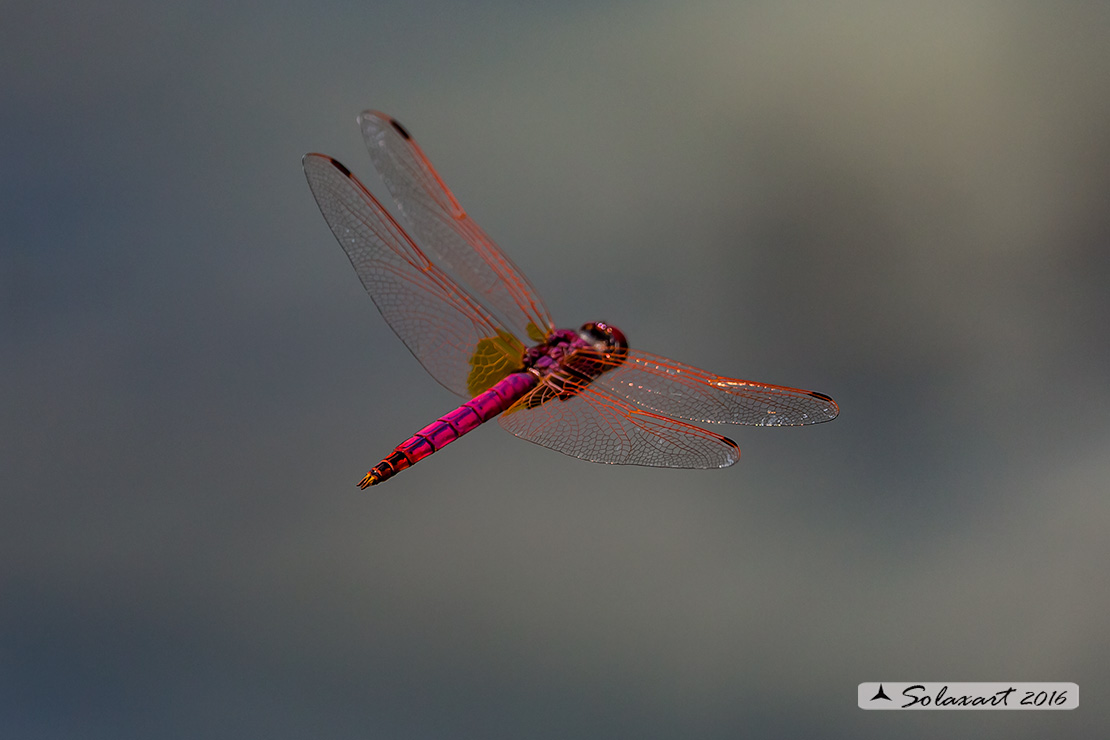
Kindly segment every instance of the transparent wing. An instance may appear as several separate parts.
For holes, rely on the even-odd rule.
[[[544,393],[544,386],[538,387],[499,417],[500,425],[519,437],[571,456],[595,462],[677,468],[722,468],[735,464],[740,455],[738,445],[721,435],[637,408],[591,385],[569,399],[550,398],[534,408],[528,408],[535,400],[535,394]]]
[[[451,391],[469,398],[468,380],[474,373],[474,361],[480,347],[494,342],[503,347],[509,339],[496,319],[426,257],[382,206],[342,164],[325,155],[309,154],[303,158],[304,173],[322,214],[375,304],[389,325],[431,375]]]
[[[818,423],[833,420],[840,413],[837,404],[829,397],[816,392],[734,379],[717,375],[665,358],[631,350],[626,361],[599,376],[593,383],[609,393],[638,407],[678,419],[702,422],[770,426],[788,426]]]
[[[418,145],[401,125],[381,112],[364,111],[358,119],[371,159],[397,204],[417,241],[433,261],[451,275],[496,316],[518,337],[540,341],[554,326],[547,310],[533,287],[520,271],[465,212],[444,183]]]

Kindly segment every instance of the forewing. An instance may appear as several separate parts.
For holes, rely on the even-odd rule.
[[[358,119],[371,159],[397,204],[417,241],[432,260],[459,281],[518,337],[539,341],[554,327],[548,312],[535,290],[521,272],[466,213],[444,183],[418,145],[403,127],[391,118],[375,111],[364,111]]]
[[[625,362],[602,374],[593,383],[613,395],[641,408],[675,418],[700,422],[771,426],[791,426],[818,423],[833,420],[840,413],[837,405],[830,397],[812,391],[752,382],[716,375],[669,359],[631,350]]]
[[[342,164],[325,155],[309,154],[302,159],[305,175],[322,214],[375,304],[389,325],[431,375],[448,389],[462,396],[469,396],[468,379],[474,376],[474,357],[481,357],[481,348],[501,347],[514,341],[488,312],[428,259],[384,208]]]
[[[533,408],[528,408],[530,400],[527,395],[499,417],[499,424],[517,436],[571,456],[595,462],[677,468],[724,468],[739,460],[739,450],[734,442],[718,434],[637,408],[591,385],[567,400],[552,398]],[[544,393],[540,386],[529,395]]]

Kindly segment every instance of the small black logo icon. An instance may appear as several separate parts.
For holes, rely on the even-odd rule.
[[[879,699],[883,699],[889,701],[893,701],[885,693],[885,692],[881,683],[878,691],[874,697],[870,700],[873,701]]]

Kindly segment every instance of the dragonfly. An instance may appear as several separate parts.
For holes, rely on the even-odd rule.
[[[695,469],[725,468],[737,462],[741,453],[735,441],[696,425],[720,423],[763,426],[798,426],[830,421],[840,413],[835,401],[822,393],[725,377],[631,348],[620,329],[603,321],[588,322],[576,330],[557,328],[531,282],[463,209],[409,132],[394,119],[377,111],[365,111],[356,118],[374,166],[394,200],[402,218],[394,218],[348,168],[332,157],[310,152],[301,160],[307,181],[324,218],[383,318],[432,377],[466,401],[401,443],[358,482],[359,488],[380,484],[494,418],[513,435],[574,457],[600,463]]]

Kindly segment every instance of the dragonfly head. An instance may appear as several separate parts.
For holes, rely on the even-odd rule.
[[[617,328],[602,322],[591,322],[581,326],[580,333],[584,339],[593,343],[596,349],[619,363],[624,361],[628,353],[628,345],[625,335]]]

